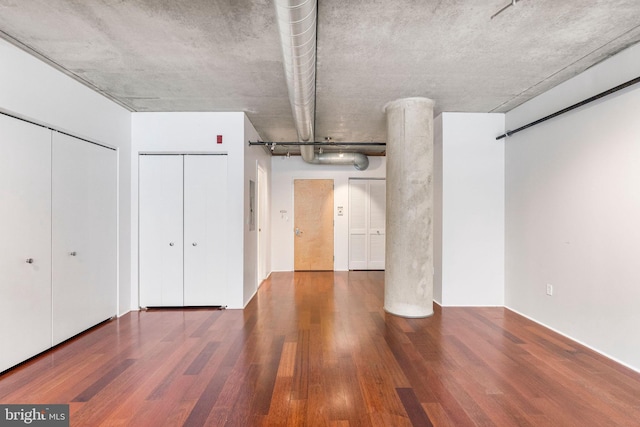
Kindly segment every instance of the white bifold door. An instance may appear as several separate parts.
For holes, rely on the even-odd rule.
[[[44,128],[35,126],[0,114],[0,372],[51,347],[51,132]]]
[[[115,315],[117,310],[117,162],[116,151],[56,132],[37,125],[0,115],[0,344],[0,371],[7,369]]]
[[[139,160],[139,257],[140,303],[141,307],[170,306],[224,306],[228,300],[226,239],[227,219],[227,155],[140,155]]]
[[[349,179],[349,270],[385,270],[385,227],[386,195],[386,181],[382,179]]]
[[[52,150],[52,276],[52,296],[53,346],[115,315],[117,310],[117,276],[117,154],[115,150],[92,144],[64,134],[54,132]]]

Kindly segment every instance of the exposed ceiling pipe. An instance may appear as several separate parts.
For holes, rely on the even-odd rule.
[[[316,91],[315,79],[316,59],[317,0],[275,0],[276,9],[288,91],[296,128],[300,142],[314,142],[315,97]],[[300,149],[303,160],[308,163],[317,164],[345,164],[344,158],[352,158],[351,163],[359,170],[367,169],[369,161],[367,157],[360,153],[345,153],[342,158],[337,158],[333,153],[319,154],[315,152],[313,145],[302,145]]]
[[[367,169],[369,165],[369,160],[366,155],[359,153],[340,153],[330,152],[332,153],[315,154],[314,158],[310,161],[306,161],[309,163],[316,164],[345,165],[353,165],[357,170],[362,171]]]

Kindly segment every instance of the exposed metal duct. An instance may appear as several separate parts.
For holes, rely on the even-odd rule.
[[[275,0],[285,70],[290,102],[299,139],[303,142],[313,142],[314,138],[315,96],[316,42],[317,4],[317,0]],[[313,146],[303,148],[301,153],[305,161],[311,161],[314,156]]]
[[[356,169],[361,171],[367,169],[369,165],[369,160],[366,155],[359,153],[325,153],[321,154],[316,154],[312,160],[306,162],[314,164],[348,165],[353,165]]]
[[[314,142],[315,97],[316,91],[315,77],[316,67],[317,0],[275,0],[277,18],[280,34],[283,57],[290,102],[298,137],[301,142]],[[319,154],[315,152],[313,145],[302,145],[300,149],[303,160],[308,163],[317,164],[345,164],[352,163],[359,171],[368,168],[368,159],[365,155],[358,153],[345,153],[339,158],[333,153]],[[351,162],[344,161],[345,158],[352,158]]]

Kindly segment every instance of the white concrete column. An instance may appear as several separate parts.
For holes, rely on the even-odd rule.
[[[386,176],[386,244],[384,309],[389,313],[405,317],[426,317],[433,314],[433,140],[433,101],[427,98],[406,98],[394,101],[384,106],[387,117]]]

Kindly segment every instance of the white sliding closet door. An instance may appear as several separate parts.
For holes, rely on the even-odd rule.
[[[184,160],[184,306],[223,305],[229,300],[227,282],[227,257],[226,250],[227,234],[227,155],[185,155]]]
[[[175,155],[141,155],[139,159],[139,267],[140,303],[141,307],[166,306],[184,306],[183,285],[183,156]]]
[[[362,180],[353,178],[349,182],[349,270],[383,270],[385,266],[385,239],[386,181],[381,179]]]
[[[117,314],[117,151],[54,132],[52,150],[52,264],[52,328],[53,346]]]
[[[51,137],[51,131],[0,114],[0,317],[0,372],[50,347],[51,343]]]

